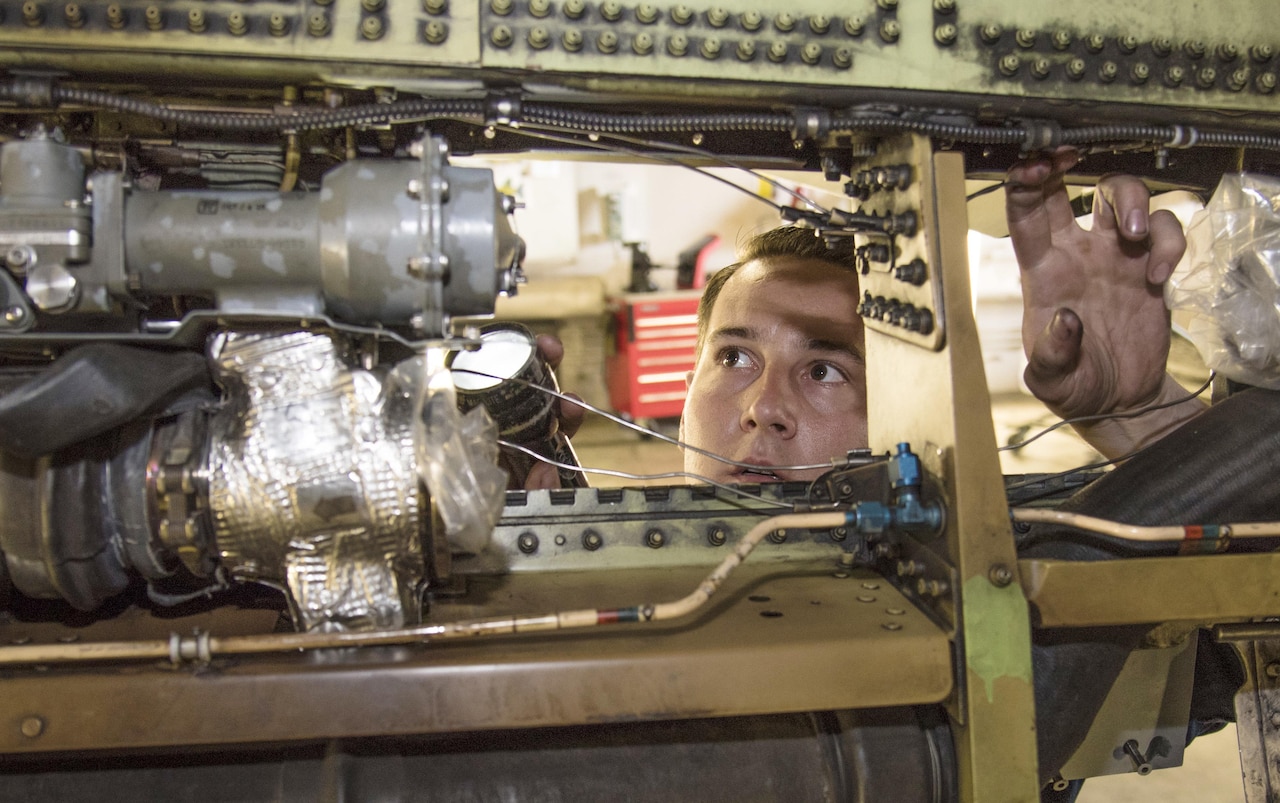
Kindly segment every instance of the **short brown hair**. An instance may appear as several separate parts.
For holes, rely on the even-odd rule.
[[[747,241],[738,254],[738,261],[713,273],[704,288],[697,311],[697,342],[696,353],[700,355],[714,305],[725,283],[744,265],[755,260],[778,258],[806,259],[820,261],[840,270],[850,271],[856,275],[857,267],[852,248],[852,238],[841,238],[829,244],[816,230],[794,226],[783,226],[757,234]]]

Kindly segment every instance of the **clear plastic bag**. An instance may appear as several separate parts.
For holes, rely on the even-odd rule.
[[[430,349],[423,355],[400,363],[389,378],[395,392],[407,395],[413,404],[413,437],[419,475],[427,487],[443,519],[448,540],[458,549],[478,553],[486,547],[503,507],[507,482],[507,475],[498,465],[497,428],[482,406],[463,415],[458,408],[453,381],[442,350]]]
[[[1244,173],[1225,175],[1209,204],[1193,216],[1187,231],[1188,251],[1164,289],[1169,308],[1192,313],[1186,332],[1210,368],[1235,381],[1271,389],[1280,389],[1280,179]]]

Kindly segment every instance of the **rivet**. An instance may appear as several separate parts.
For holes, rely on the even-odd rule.
[[[774,20],[774,27],[781,32],[789,32],[794,29],[796,21],[794,16],[787,12],[782,12],[777,15]]]
[[[1171,87],[1175,87],[1181,85],[1185,79],[1185,69],[1178,65],[1172,65],[1164,72],[1164,80],[1165,84]]]
[[[1130,79],[1135,84],[1143,84],[1150,78],[1150,69],[1147,64],[1140,62],[1133,65],[1130,71]]]
[[[721,50],[721,43],[719,39],[715,37],[709,37],[704,39],[699,50],[700,54],[705,58],[711,60],[718,58]]]
[[[856,597],[857,601],[864,603],[873,603],[876,601],[876,597],[869,595],[860,595]]]
[[[900,616],[905,615],[906,611],[901,608],[892,607],[885,609],[885,613],[889,615],[896,616]]]
[[[1092,34],[1085,39],[1086,47],[1090,52],[1095,53],[1101,52],[1105,46],[1106,42],[1106,38],[1099,34]]]
[[[727,541],[727,533],[721,528],[716,527],[709,530],[707,534],[707,539],[710,544],[714,546],[722,546]]]
[[[583,547],[589,551],[597,551],[603,544],[603,539],[599,534],[592,530],[588,530],[584,534],[582,539]]]
[[[1006,564],[993,564],[989,570],[988,577],[991,583],[998,587],[1005,587],[1009,585],[1013,582],[1014,576],[1012,571]]]
[[[833,577],[837,579],[846,579],[850,577],[850,573],[842,571],[837,571],[832,574]]]
[[[1016,74],[1020,66],[1020,58],[1015,54],[1008,54],[1000,59],[998,67],[1001,73],[1006,76],[1012,76]]]
[[[1240,68],[1233,71],[1228,80],[1228,87],[1233,91],[1242,91],[1248,83],[1249,72],[1247,68]]]
[[[105,14],[108,25],[116,30],[124,27],[127,21],[127,16],[119,3],[113,3],[108,5]]]
[[[889,631],[897,631],[902,629],[902,624],[895,622],[888,622],[882,624],[882,628]]]
[[[1227,63],[1234,61],[1239,57],[1239,50],[1236,45],[1229,43],[1222,43],[1216,49],[1216,54],[1220,61]]]
[[[954,12],[956,8],[956,0],[934,0],[933,5],[934,10],[941,14],[948,14]]]
[[[431,44],[438,44],[442,43],[447,39],[448,33],[448,29],[445,24],[437,20],[432,20],[424,26],[423,34],[426,41]]]
[[[581,32],[577,30],[572,29],[565,32],[562,37],[562,44],[566,51],[575,52],[581,50],[583,43],[583,36]]]
[[[819,14],[815,14],[810,17],[808,23],[811,31],[818,35],[825,35],[830,29],[831,21],[829,17]]]
[[[901,35],[901,24],[895,19],[887,19],[882,22],[879,31],[880,38],[887,43],[894,43],[898,41]]]
[[[1269,62],[1274,56],[1274,49],[1271,45],[1253,45],[1249,51],[1250,56],[1252,60],[1260,64]]]
[[[1203,42],[1196,40],[1189,40],[1183,44],[1183,50],[1191,59],[1198,59],[1204,57],[1206,50],[1206,46]]]
[[[325,11],[317,11],[308,16],[308,35],[315,37],[322,37],[328,35],[331,31],[329,16]]]
[[[729,12],[724,7],[716,6],[708,10],[707,15],[707,20],[710,25],[714,27],[723,27],[727,23],[729,16]]]
[[[1108,60],[1101,65],[1098,71],[1098,76],[1101,81],[1106,82],[1111,82],[1118,76],[1119,68],[1116,62]]]
[[[597,39],[596,44],[597,50],[604,54],[610,54],[616,52],[618,45],[618,37],[616,33],[610,30],[601,33]]]
[[[562,534],[557,534],[554,539],[555,544],[558,546],[564,546],[567,541],[566,537]]]
[[[1160,37],[1155,39],[1151,43],[1152,50],[1157,56],[1164,57],[1171,55],[1173,47],[1173,41],[1167,37]]]
[[[754,40],[744,40],[738,43],[736,50],[736,55],[739,60],[744,62],[751,61],[755,58],[756,52],[756,46]]]
[[[656,549],[663,547],[666,542],[665,536],[660,530],[654,529],[646,532],[645,542],[648,547]]]
[[[1274,661],[1267,664],[1265,668],[1265,674],[1270,678],[1275,679],[1280,678],[1280,662],[1274,662]]]
[[[490,11],[496,15],[503,16],[509,15],[513,9],[513,4],[512,0],[490,0]]]
[[[632,48],[635,53],[639,55],[647,55],[653,50],[654,44],[652,35],[646,32],[641,32],[636,35],[632,42]]]
[[[26,25],[34,27],[42,24],[44,20],[44,12],[42,7],[36,2],[25,2],[22,7],[23,20]]]
[[[1032,61],[1031,71],[1032,75],[1039,79],[1045,79],[1050,73],[1051,65],[1048,59],[1042,57],[1038,57]]]
[[[935,41],[942,45],[950,45],[954,43],[958,34],[958,29],[953,23],[946,23],[935,28],[934,35]]]
[[[1216,69],[1207,66],[1200,69],[1197,74],[1197,82],[1200,87],[1205,88],[1209,88],[1213,86],[1217,78],[1217,74]]]
[[[188,14],[188,29],[194,33],[199,33],[206,30],[206,19],[203,10],[198,9],[191,9]]]
[[[530,15],[537,18],[542,18],[548,16],[553,9],[550,0],[529,0],[528,7]]]
[[[1255,80],[1255,85],[1260,93],[1269,94],[1275,90],[1277,83],[1277,78],[1274,73],[1268,72],[1259,74]]]
[[[980,36],[984,43],[989,45],[997,43],[1002,35],[1003,31],[1001,26],[994,24],[989,24],[983,26],[980,30]]]
[[[846,47],[837,47],[832,54],[833,65],[840,69],[847,69],[852,66],[853,58],[852,51]]]
[[[494,46],[501,48],[509,47],[512,43],[513,37],[511,29],[505,25],[497,25],[492,31],[490,35],[490,40]]]
[[[85,20],[82,8],[76,3],[68,3],[64,8],[64,17],[68,25],[73,28],[81,28],[84,24]]]
[[[287,35],[290,29],[290,22],[287,16],[282,13],[277,12],[270,15],[268,22],[268,31],[271,36],[278,37],[282,37]],[[444,26],[439,23],[432,23],[427,26],[428,36],[428,41],[431,41],[429,33],[431,25],[437,25],[443,32]],[[443,41],[443,37],[438,41]]]
[[[801,60],[808,64],[817,64],[821,58],[822,52],[822,46],[814,42],[808,42],[801,49]]]
[[[582,17],[586,9],[585,0],[565,0],[563,7],[563,12],[566,18],[575,19]]]
[[[362,36],[366,39],[371,41],[380,39],[385,34],[385,26],[381,17],[377,16],[367,16],[362,20],[360,28]]]
[[[448,8],[448,0],[422,0],[423,11],[431,15],[439,15],[444,13]]]
[[[17,324],[23,321],[26,316],[26,311],[20,306],[14,305],[5,309],[4,314],[5,321],[10,324]]]
[[[520,551],[525,554],[533,554],[538,550],[539,544],[539,539],[535,534],[526,532],[520,535],[517,540],[517,546]]]
[[[41,735],[45,726],[43,719],[37,716],[31,716],[23,719],[20,728],[23,735],[29,738],[35,738]]]
[[[767,52],[767,56],[769,60],[775,63],[781,63],[786,61],[788,50],[787,44],[782,41],[776,41],[771,43]]]
[[[880,588],[880,584],[875,582],[871,582],[863,582],[859,585],[863,588],[869,590],[877,590]]]
[[[1065,30],[1057,30],[1052,34],[1051,41],[1053,47],[1058,50],[1065,50],[1069,48],[1072,42],[1072,37],[1071,33]]]
[[[382,10],[385,6],[386,0],[361,0],[361,5],[365,12],[370,13],[376,13]]]
[[[759,11],[752,10],[742,13],[738,19],[743,29],[749,31],[755,31],[759,29],[763,23],[763,16]]]
[[[1029,29],[1018,29],[1015,34],[1015,41],[1018,46],[1024,49],[1030,49],[1034,47],[1037,35],[1036,31]]]
[[[681,4],[672,7],[670,11],[670,17],[673,23],[680,25],[687,25],[692,21],[694,14],[691,8],[686,5]]]
[[[1138,45],[1138,41],[1136,37],[1131,35],[1127,35],[1117,38],[1117,45],[1121,52],[1125,54],[1131,54],[1136,51]]]
[[[623,9],[621,3],[616,0],[605,0],[600,7],[600,11],[601,17],[607,21],[613,22],[618,20],[622,17]]]
[[[527,40],[530,47],[534,49],[545,49],[550,43],[550,32],[546,26],[539,25],[531,28],[527,36]]]
[[[671,36],[667,42],[667,52],[673,56],[681,57],[687,54],[688,50],[688,38],[684,34],[676,33]]]
[[[898,0],[877,0],[877,6],[882,9],[887,11],[896,9],[898,6]]]
[[[659,18],[659,11],[656,6],[650,3],[643,3],[636,8],[635,14],[638,22],[645,24],[652,24]]]

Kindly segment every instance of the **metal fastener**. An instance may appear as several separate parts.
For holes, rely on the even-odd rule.
[[[23,719],[20,727],[23,735],[29,738],[35,738],[41,735],[45,726],[45,722],[41,717],[35,716],[31,716]]]
[[[583,535],[582,541],[583,547],[589,551],[597,551],[603,544],[603,539],[599,534],[592,530],[588,530]]]
[[[1014,578],[1013,573],[1009,566],[1002,564],[993,564],[989,570],[988,577],[992,584],[998,587],[1005,587],[1011,584]]]
[[[660,548],[665,545],[666,541],[665,536],[660,530],[654,529],[647,532],[645,538],[646,545],[655,549]]]
[[[539,539],[534,533],[522,533],[517,540],[517,546],[520,551],[525,554],[533,554],[538,550],[539,544]]]
[[[784,543],[787,539],[788,535],[786,529],[778,529],[769,533],[768,537],[770,541],[776,544]]]
[[[725,544],[727,539],[727,534],[724,529],[717,527],[709,530],[707,534],[707,539],[710,544],[714,546],[721,546]]]

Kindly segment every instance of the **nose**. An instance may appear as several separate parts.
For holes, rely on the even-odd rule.
[[[784,438],[794,437],[796,430],[796,413],[797,399],[790,379],[782,370],[767,368],[743,391],[740,425],[745,432],[765,428]]]

